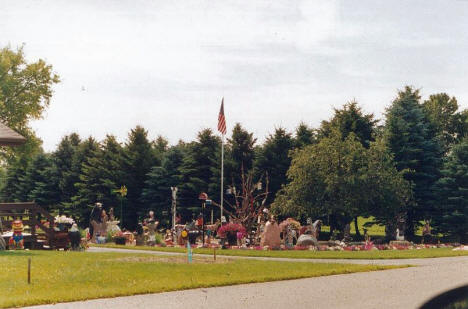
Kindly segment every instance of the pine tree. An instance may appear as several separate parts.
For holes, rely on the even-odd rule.
[[[375,126],[377,122],[374,118],[373,114],[364,114],[356,101],[352,101],[344,105],[342,109],[334,109],[334,117],[329,121],[322,121],[321,127],[318,131],[319,138],[329,136],[335,128],[341,133],[343,139],[347,138],[350,133],[354,133],[358,139],[363,145],[364,147],[369,148],[370,144],[374,139],[373,135]]]
[[[142,201],[141,195],[148,177],[147,175],[155,164],[156,160],[151,144],[147,137],[147,132],[142,126],[138,126],[130,131],[127,142],[124,149],[124,160],[123,165],[124,177],[123,179],[128,191],[125,205],[123,213],[123,224],[126,228],[135,229],[138,223],[139,217],[143,217],[149,206]]]
[[[440,145],[419,101],[420,99],[419,91],[407,86],[404,90],[399,92],[397,97],[387,111],[386,115],[385,136],[389,149],[393,155],[398,171],[407,170],[404,178],[413,184],[413,201],[406,204],[406,235],[409,239],[414,236],[415,228],[422,219],[429,218],[434,214],[434,210],[436,197],[433,189],[433,185],[439,178],[442,151]]]
[[[39,205],[49,211],[53,211],[57,209],[59,204],[60,192],[58,185],[59,181],[56,165],[50,155],[41,153],[35,156],[26,170],[24,182],[28,184],[29,191],[27,195],[27,201],[34,201]]]
[[[81,141],[79,135],[75,133],[63,137],[58,146],[56,151],[52,154],[56,167],[59,179],[58,187],[60,191],[60,201],[63,206],[71,203],[71,198],[76,195],[77,191],[75,183],[79,182],[79,172],[75,172],[73,169],[73,163]]]
[[[467,244],[468,240],[468,139],[466,136],[460,143],[453,147],[452,151],[446,159],[442,171],[442,176],[437,183],[437,191],[439,195],[440,206],[438,207],[439,211],[438,215],[434,216],[432,221],[436,230],[441,233],[457,237],[459,242]]]
[[[80,189],[83,189],[84,184],[82,179],[86,165],[89,164],[90,160],[96,156],[99,150],[100,145],[94,138],[90,137],[81,143],[72,159],[72,163],[71,172],[75,178],[78,174],[78,181],[74,185],[76,191],[75,195],[71,197],[71,202],[63,202],[64,206],[63,211],[70,214],[83,228],[89,224],[89,216],[96,201],[90,201],[89,197],[82,192],[80,194]]]
[[[183,147],[178,145],[170,148],[165,154],[161,166],[154,166],[148,174],[148,178],[145,183],[145,187],[142,193],[142,200],[148,205],[151,210],[155,211],[155,215],[162,220],[166,218],[165,222],[168,227],[170,224],[170,217],[172,194],[171,187],[179,187],[181,175],[179,173],[179,169],[183,161]],[[167,217],[162,216],[165,212]]]
[[[220,179],[219,175],[220,163],[220,154],[221,142],[220,138],[214,135],[210,129],[205,129],[198,133],[196,141],[188,144],[186,153],[179,171],[182,176],[179,198],[181,205],[185,206],[186,210],[182,215],[188,217],[192,214],[199,211],[200,203],[198,197],[201,192],[207,193],[212,200],[219,201],[220,195]]]
[[[296,129],[295,134],[295,147],[298,148],[302,148],[308,145],[316,143],[316,134],[314,130],[305,124],[302,121]]]
[[[274,199],[281,187],[287,183],[287,178],[286,173],[290,166],[291,160],[288,153],[294,148],[294,140],[292,137],[291,133],[287,133],[285,129],[281,128],[276,128],[274,134],[268,136],[264,144],[258,148],[255,164],[255,169],[257,177],[263,174],[269,178],[269,186],[268,190],[269,194],[267,200],[267,204],[270,204]]]

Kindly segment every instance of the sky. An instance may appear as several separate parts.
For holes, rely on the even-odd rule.
[[[423,99],[434,93],[444,92],[456,97],[462,109],[468,106],[468,1],[298,1],[294,0],[258,1],[143,1],[139,0],[93,1],[12,1],[0,0],[0,47],[7,46],[14,48],[23,45],[28,61],[46,60],[61,78],[61,83],[55,85],[53,98],[43,118],[31,123],[47,151],[53,151],[63,136],[77,131],[84,138],[91,135],[101,141],[109,133],[125,143],[129,131],[137,125],[145,126],[151,140],[162,134],[173,145],[180,139],[187,141],[193,140],[202,128],[216,129],[220,104],[223,96],[228,132],[238,121],[261,142],[278,127],[283,127],[292,133],[301,121],[316,128],[333,114],[333,109],[355,99],[366,112],[381,118],[398,91],[408,84],[420,89]]]

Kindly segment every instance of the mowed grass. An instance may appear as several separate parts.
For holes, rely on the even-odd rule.
[[[0,251],[0,260],[2,267],[0,274],[0,308],[73,301],[98,298],[170,291],[196,288],[291,279],[381,270],[397,267],[391,266],[338,264],[324,264],[245,260],[233,260],[218,258],[215,263],[211,258],[195,257],[193,264],[187,264],[185,257],[156,256],[144,254],[45,251]],[[32,261],[32,283],[27,285],[27,263],[29,257]]]
[[[227,249],[217,249],[215,254],[223,256],[239,256],[262,257],[287,258],[304,259],[367,259],[371,260],[382,259],[407,259],[447,257],[460,256],[468,256],[468,251],[454,251],[450,248],[432,248],[428,249],[394,250],[349,251],[321,251],[299,250],[284,250],[280,251],[272,250]],[[183,248],[165,247],[131,246],[125,246],[109,244],[103,245],[93,245],[91,246],[101,247],[125,249],[144,250],[181,253],[187,250]],[[213,249],[201,248],[195,248],[192,253],[201,254],[213,255]]]

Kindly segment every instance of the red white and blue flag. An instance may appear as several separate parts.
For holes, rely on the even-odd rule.
[[[224,136],[226,133],[226,124],[224,112],[224,99],[223,97],[220,110],[218,118],[218,131],[222,133]]]

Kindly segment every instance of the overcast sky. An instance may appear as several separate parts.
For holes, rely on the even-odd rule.
[[[9,45],[14,48],[23,44],[28,60],[46,59],[63,81],[54,87],[55,91],[51,104],[43,119],[32,123],[48,152],[54,149],[63,135],[76,131],[83,137],[92,135],[101,140],[108,134],[115,134],[123,143],[130,129],[139,124],[148,129],[150,138],[163,134],[173,145],[180,139],[190,141],[203,128],[216,128],[221,99],[224,95],[228,132],[238,121],[261,141],[279,125],[291,131],[302,121],[312,126],[318,126],[321,120],[329,118],[333,107],[338,107],[355,98],[366,111],[380,117],[400,88],[407,84],[420,88],[424,99],[434,92],[446,92],[456,97],[463,108],[468,107],[468,1],[270,1],[76,1],[0,1],[0,46]]]

